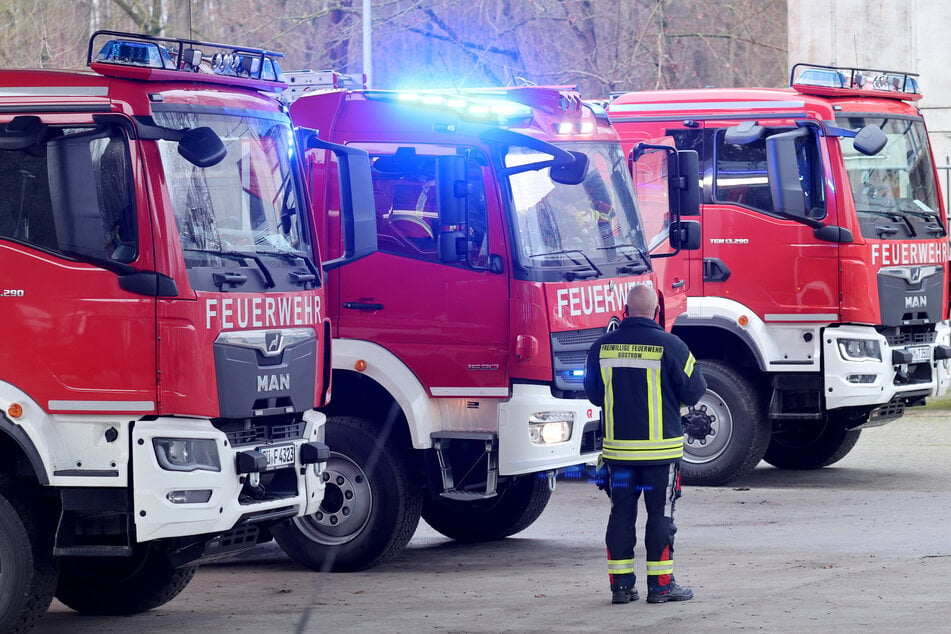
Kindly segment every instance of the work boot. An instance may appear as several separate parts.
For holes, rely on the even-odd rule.
[[[692,599],[694,595],[691,588],[677,585],[673,578],[668,585],[659,585],[649,586],[647,600],[648,603],[664,603],[670,601],[686,601]]]
[[[636,588],[625,586],[617,586],[612,589],[612,604],[624,604],[636,601],[640,598]]]

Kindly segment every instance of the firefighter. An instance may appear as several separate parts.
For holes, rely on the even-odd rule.
[[[611,511],[606,532],[607,556],[613,603],[628,603],[639,598],[635,585],[634,556],[637,503],[643,492],[647,515],[645,534],[648,602],[686,601],[694,597],[691,589],[677,585],[673,577],[674,503],[680,496],[680,464],[683,454],[683,431],[680,412],[681,404],[694,405],[706,391],[706,383],[689,349],[678,337],[665,331],[656,321],[659,310],[656,292],[649,285],[634,285],[629,292],[624,319],[616,330],[606,333],[595,342],[588,353],[584,385],[589,400],[602,408],[604,434],[602,457],[608,471]]]

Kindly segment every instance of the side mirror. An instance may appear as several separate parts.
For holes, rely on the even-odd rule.
[[[701,244],[701,225],[699,221],[690,221],[680,220],[671,224],[670,231],[670,243],[672,248],[679,250],[696,250],[700,248]]]
[[[588,156],[584,153],[572,151],[568,152],[574,159],[570,161],[563,161],[556,158],[550,168],[550,176],[551,180],[557,183],[569,185],[576,185],[582,183],[587,172],[588,162]]]
[[[466,247],[465,243],[466,203],[467,190],[466,179],[466,160],[461,156],[449,155],[436,158],[436,184],[439,210],[438,249],[440,262],[458,262],[465,255]]]
[[[328,142],[317,137],[316,131],[298,129],[298,137],[303,139],[302,145],[305,149],[314,148],[332,151],[337,156],[340,198],[342,231],[344,242],[344,255],[334,261],[324,263],[324,268],[328,270],[374,253],[378,249],[375,205],[373,197],[373,187],[369,154],[365,150]]]
[[[741,123],[730,127],[725,130],[724,137],[725,142],[732,145],[745,145],[758,140],[765,134],[765,127],[760,125],[754,121],[745,121]]]
[[[38,117],[29,115],[16,116],[0,130],[0,150],[21,150],[39,143],[45,138],[48,128]]]
[[[853,145],[856,150],[861,153],[870,156],[879,153],[885,146],[888,140],[887,135],[876,125],[867,125],[857,131],[853,140]]]
[[[50,140],[47,145],[47,159],[52,213],[58,245],[67,254],[120,273],[129,272],[132,267],[109,260],[107,256],[97,188],[97,177],[90,145],[96,139],[106,138],[108,134],[106,129],[101,128],[94,131],[64,136]]]
[[[178,143],[178,153],[184,158],[197,167],[204,168],[213,166],[221,162],[227,156],[227,150],[220,138],[210,127],[203,126],[198,128],[184,130]]]
[[[700,208],[699,155],[695,150],[679,150],[668,156],[668,187],[671,209],[675,215],[684,216],[700,216]]]
[[[144,140],[165,140],[177,142],[179,154],[189,162],[201,168],[214,166],[226,157],[227,150],[220,138],[212,128],[206,126],[190,129],[172,129],[157,125],[148,117],[134,117],[134,136]],[[111,120],[114,125],[126,126],[126,120],[118,118],[114,115],[104,115],[96,118],[97,121]]]
[[[789,217],[803,221],[809,220],[806,214],[806,201],[800,178],[796,141],[811,134],[805,127],[773,135],[766,139],[767,163],[767,173],[774,210]],[[812,220],[809,224],[816,223]]]

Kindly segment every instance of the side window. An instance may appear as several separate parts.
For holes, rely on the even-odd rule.
[[[371,152],[372,174],[377,221],[379,250],[386,253],[435,262],[440,262],[438,250],[439,209],[436,182],[436,157],[456,152],[455,148],[438,147],[430,154],[418,153],[415,147],[398,147],[391,153]],[[489,261],[485,181],[481,162],[471,157],[467,161],[466,232],[466,253],[457,264],[480,268],[487,267]]]
[[[58,246],[51,205],[46,158],[41,146],[36,146],[23,150],[0,150],[0,238],[5,238],[33,245],[48,250],[57,250]]]
[[[724,142],[724,130],[716,130],[714,188],[714,201],[736,204],[768,213],[774,212],[767,174],[766,138],[774,134],[789,131],[785,129],[768,129],[761,139],[742,145],[735,145]],[[821,219],[827,214],[820,156],[814,134],[810,133],[796,140],[796,151],[799,169],[799,175],[810,218]]]
[[[410,257],[434,261],[438,260],[435,228],[438,220],[437,195],[435,181],[435,157],[417,155],[414,148],[399,148],[394,154],[372,156],[372,173],[377,220],[379,249],[384,252]]]
[[[767,176],[767,169],[765,137],[743,145],[732,145],[724,141],[724,130],[717,130],[716,137],[714,200],[719,202],[736,204],[771,213],[773,209]]]
[[[57,251],[62,248],[57,236],[49,183],[46,140],[21,150],[0,150],[0,239],[6,238],[51,251]],[[97,211],[102,223],[103,254],[110,259],[125,263],[135,260],[138,254],[135,210],[129,154],[124,139],[120,137],[97,137],[88,141],[89,155],[83,162],[94,176],[95,184],[91,190],[95,192],[99,210],[77,210],[85,213]],[[63,130],[50,128],[46,139],[65,138],[71,133],[90,135],[88,130]],[[70,231],[62,226],[58,231]]]

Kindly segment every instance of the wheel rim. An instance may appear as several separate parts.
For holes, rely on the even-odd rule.
[[[724,453],[731,443],[734,427],[731,411],[724,400],[718,393],[708,390],[696,405],[682,409],[682,414],[686,420],[685,427],[684,461],[693,464],[704,464],[714,461]]]
[[[311,540],[323,544],[334,545],[348,542],[361,532],[368,523],[373,504],[373,499],[368,477],[362,468],[347,456],[332,452],[327,467],[322,476],[325,486],[324,499],[318,511],[313,514],[293,520],[301,532]]]

